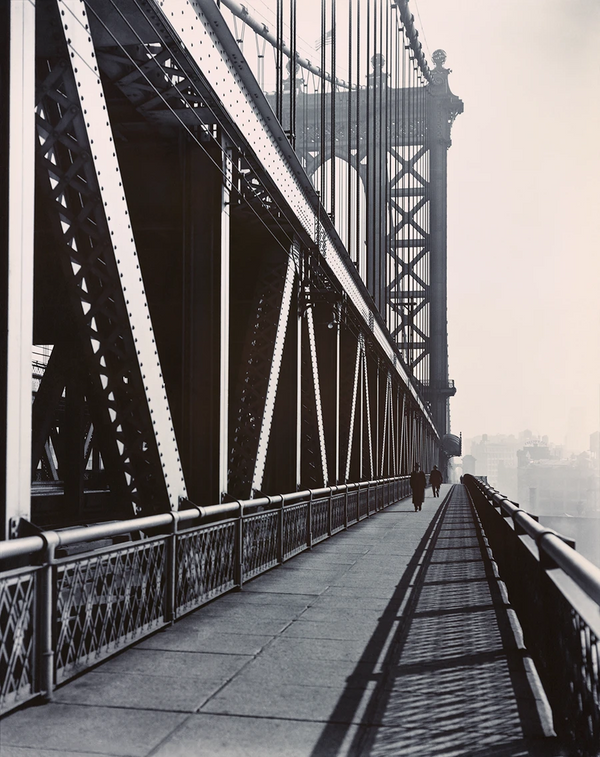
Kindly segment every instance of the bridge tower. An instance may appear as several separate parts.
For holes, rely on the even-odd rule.
[[[451,128],[456,116],[463,112],[463,102],[451,92],[448,79],[451,71],[444,67],[446,52],[437,49],[433,54],[434,67],[429,82],[402,89],[389,87],[384,56],[374,56],[367,86],[354,93],[342,90],[334,93],[307,95],[299,88],[293,125],[289,107],[282,107],[282,122],[289,132],[295,132],[295,149],[312,178],[331,161],[347,160],[359,175],[362,187],[373,186],[375,190],[366,192],[365,253],[355,252],[355,261],[379,311],[385,318],[401,353],[431,408],[433,418],[448,455],[460,454],[458,437],[450,435],[449,398],[455,394],[454,383],[449,380],[447,321],[447,152],[451,144]],[[352,124],[340,118],[335,124],[335,140],[329,118],[334,97],[338,111],[344,113],[354,95],[358,117]],[[384,102],[398,102],[400,107],[388,109],[392,120],[383,124]],[[320,119],[320,110],[327,110],[328,119]],[[400,126],[392,121],[400,117]],[[398,221],[389,220],[398,213]]]

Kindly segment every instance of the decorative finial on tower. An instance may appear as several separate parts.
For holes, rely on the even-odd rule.
[[[442,69],[446,61],[447,55],[443,49],[439,49],[434,51],[432,55],[432,59],[434,63],[437,70]]]
[[[386,63],[385,57],[382,54],[378,53],[371,57],[371,64],[373,68],[373,72],[368,75],[369,87],[383,87],[387,86],[389,74],[383,71]]]
[[[450,132],[452,124],[457,115],[463,112],[464,106],[462,101],[450,91],[448,79],[451,70],[444,66],[447,56],[443,49],[436,49],[431,57],[435,66],[431,71],[431,84],[429,91],[437,101],[438,117],[438,136],[445,142],[447,147],[451,145]]]
[[[447,87],[448,76],[451,72],[450,69],[443,67],[447,56],[445,50],[439,49],[434,51],[431,57],[435,66],[431,72],[432,76],[432,84],[439,86],[445,84]]]
[[[385,65],[385,58],[382,54],[378,53],[373,55],[371,59],[371,63],[375,72],[380,73]]]

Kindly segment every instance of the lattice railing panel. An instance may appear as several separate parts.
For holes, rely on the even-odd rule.
[[[219,595],[235,586],[236,523],[230,522],[178,535],[176,553],[176,581],[175,614],[180,615]]]
[[[307,502],[285,508],[284,513],[284,558],[288,558],[301,551],[307,548],[307,528],[308,506]]]
[[[327,537],[329,532],[329,499],[324,499],[314,500],[312,504],[312,526],[313,544]]]
[[[0,713],[29,698],[36,694],[35,650],[36,643],[34,615],[37,586],[37,570],[27,570],[27,572],[7,574],[0,579]]]
[[[358,518],[358,501],[359,495],[358,491],[348,493],[348,523],[351,524],[357,522]]]
[[[332,509],[332,525],[331,523],[332,534],[345,528],[346,519],[346,493],[333,496]]]
[[[56,658],[56,677],[57,683],[75,672],[100,660],[128,643],[157,628],[164,623],[166,548],[165,539],[160,539],[105,553],[59,564],[56,570],[57,631]]]
[[[279,561],[278,548],[279,512],[269,512],[250,516],[244,519],[243,553],[244,575],[245,580],[276,565]]]
[[[359,519],[367,516],[368,512],[369,491],[364,490],[359,493]]]

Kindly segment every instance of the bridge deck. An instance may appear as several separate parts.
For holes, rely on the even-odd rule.
[[[350,755],[501,756],[558,754],[527,654],[523,649],[463,488],[443,486],[442,500],[429,497],[418,514],[407,499],[246,585],[243,592],[226,595],[56,691],[56,702],[15,712],[0,723],[1,757],[99,755],[226,757],[313,757]]]

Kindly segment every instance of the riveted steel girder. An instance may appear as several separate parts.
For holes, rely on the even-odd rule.
[[[45,194],[53,219],[62,268],[67,279],[82,349],[88,360],[96,427],[103,440],[102,450],[115,490],[125,506],[141,513],[177,507],[180,498],[187,495],[155,341],[109,119],[84,3],[78,0],[58,1],[58,20],[49,8],[46,22],[55,33],[56,47],[44,60],[45,77],[41,79],[37,107],[38,161],[47,178]]]

